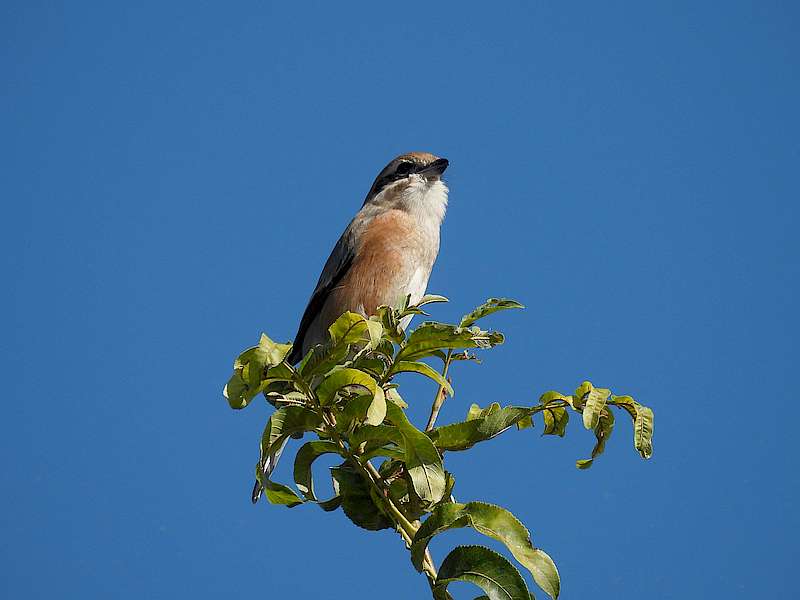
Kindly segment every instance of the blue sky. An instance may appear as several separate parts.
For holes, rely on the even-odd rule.
[[[798,173],[800,162],[800,11],[790,2],[538,3],[469,4],[287,3],[80,3],[4,2],[0,8],[0,167],[3,370],[0,593],[8,598],[353,597],[418,598],[428,594],[396,534],[359,531],[340,513],[249,504],[250,478],[267,409],[261,402],[235,414],[220,394],[235,355],[265,332],[289,340],[326,256],[382,166],[400,151],[427,150],[450,158],[451,201],[429,290],[452,298],[433,315],[453,320],[489,296],[514,296],[529,307],[486,321],[507,334],[507,342],[478,365],[455,366],[456,395],[441,413],[445,420],[461,419],[470,403],[532,404],[545,389],[573,390],[585,377],[655,408],[655,458],[644,463],[632,449],[630,424],[621,418],[604,456],[586,473],[573,467],[591,448],[593,437],[574,420],[566,438],[542,438],[539,431],[511,432],[467,454],[449,456],[459,500],[499,502],[524,521],[562,570],[563,598],[791,597],[798,528],[795,451],[797,341]],[[414,418],[421,419],[433,391],[424,381],[402,381]],[[461,531],[433,543],[438,559],[455,543],[480,541]],[[466,587],[453,590],[465,599],[478,595]]]

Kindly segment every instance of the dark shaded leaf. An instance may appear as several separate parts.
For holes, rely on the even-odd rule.
[[[337,484],[337,491],[341,499],[341,505],[344,512],[353,523],[362,528],[373,531],[384,529],[389,527],[393,524],[381,511],[375,503],[370,492],[369,485],[360,474],[346,463],[331,469],[332,475]]]
[[[434,599],[445,600],[447,596],[446,588],[452,581],[463,581],[471,583],[481,588],[491,600],[530,600],[531,596],[522,577],[513,565],[501,555],[487,548],[479,546],[457,546],[442,562],[434,588]]]
[[[504,543],[516,559],[530,571],[538,585],[553,598],[557,598],[560,591],[560,578],[554,563],[547,554],[533,546],[527,529],[512,513],[501,507],[480,502],[471,502],[466,504],[451,503],[438,505],[425,522],[421,525],[414,538],[411,550],[413,563],[417,569],[421,570],[426,548],[432,537],[446,530],[463,527],[471,527],[484,535]]]
[[[339,448],[335,443],[327,441],[311,441],[303,445],[298,451],[295,457],[293,473],[295,482],[298,488],[307,500],[317,502],[313,486],[312,467],[313,462],[320,456],[327,454],[339,454]]]

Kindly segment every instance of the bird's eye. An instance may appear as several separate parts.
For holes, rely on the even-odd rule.
[[[398,165],[396,170],[396,174],[400,176],[404,176],[409,174],[413,170],[415,165],[410,162],[403,162]]]

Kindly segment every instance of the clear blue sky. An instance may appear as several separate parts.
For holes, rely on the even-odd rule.
[[[442,415],[461,419],[470,403],[532,404],[545,389],[571,390],[584,378],[638,398],[656,411],[655,457],[644,463],[632,449],[630,424],[621,418],[606,453],[587,473],[573,467],[591,448],[592,436],[573,423],[566,439],[542,438],[538,431],[512,432],[466,455],[447,457],[458,478],[456,497],[504,504],[522,519],[561,568],[564,598],[794,598],[798,532],[796,438],[798,208],[800,165],[800,12],[794,2],[546,3],[309,3],[303,8],[267,3],[48,3],[28,1],[0,5],[0,139],[2,374],[5,390],[0,429],[0,595],[9,598],[421,598],[428,592],[395,534],[359,531],[340,513],[249,504],[251,476],[267,408],[260,403],[235,414],[220,395],[234,356],[263,332],[289,340],[331,246],[359,206],[377,171],[398,152],[425,149],[449,158],[450,206],[430,290],[452,298],[434,317],[451,320],[492,294],[517,298],[529,308],[489,320],[509,338],[479,366],[458,364],[453,373],[457,393]],[[433,391],[424,381],[403,382],[419,419]],[[439,559],[455,543],[480,537],[459,532],[432,545]]]

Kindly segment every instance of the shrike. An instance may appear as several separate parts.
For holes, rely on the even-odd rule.
[[[327,342],[329,326],[347,310],[370,317],[380,305],[395,306],[409,294],[413,303],[425,294],[429,277],[439,249],[440,229],[448,203],[448,188],[440,177],[449,165],[448,160],[423,152],[413,152],[396,157],[377,176],[361,208],[342,234],[328,258],[302,317],[288,361],[295,365],[314,345]],[[282,446],[265,460],[264,473],[268,477],[277,463],[284,446]],[[256,481],[252,496],[254,504],[262,493],[261,485]]]
[[[361,208],[339,239],[326,263],[302,317],[288,361],[293,364],[300,360],[313,345],[327,341],[327,329],[343,312],[350,311],[370,317],[381,304],[393,306],[410,294],[412,302],[424,296],[430,274],[439,249],[441,224],[447,207],[448,189],[440,177],[448,166],[448,160],[423,152],[413,152],[396,157],[377,176]]]

